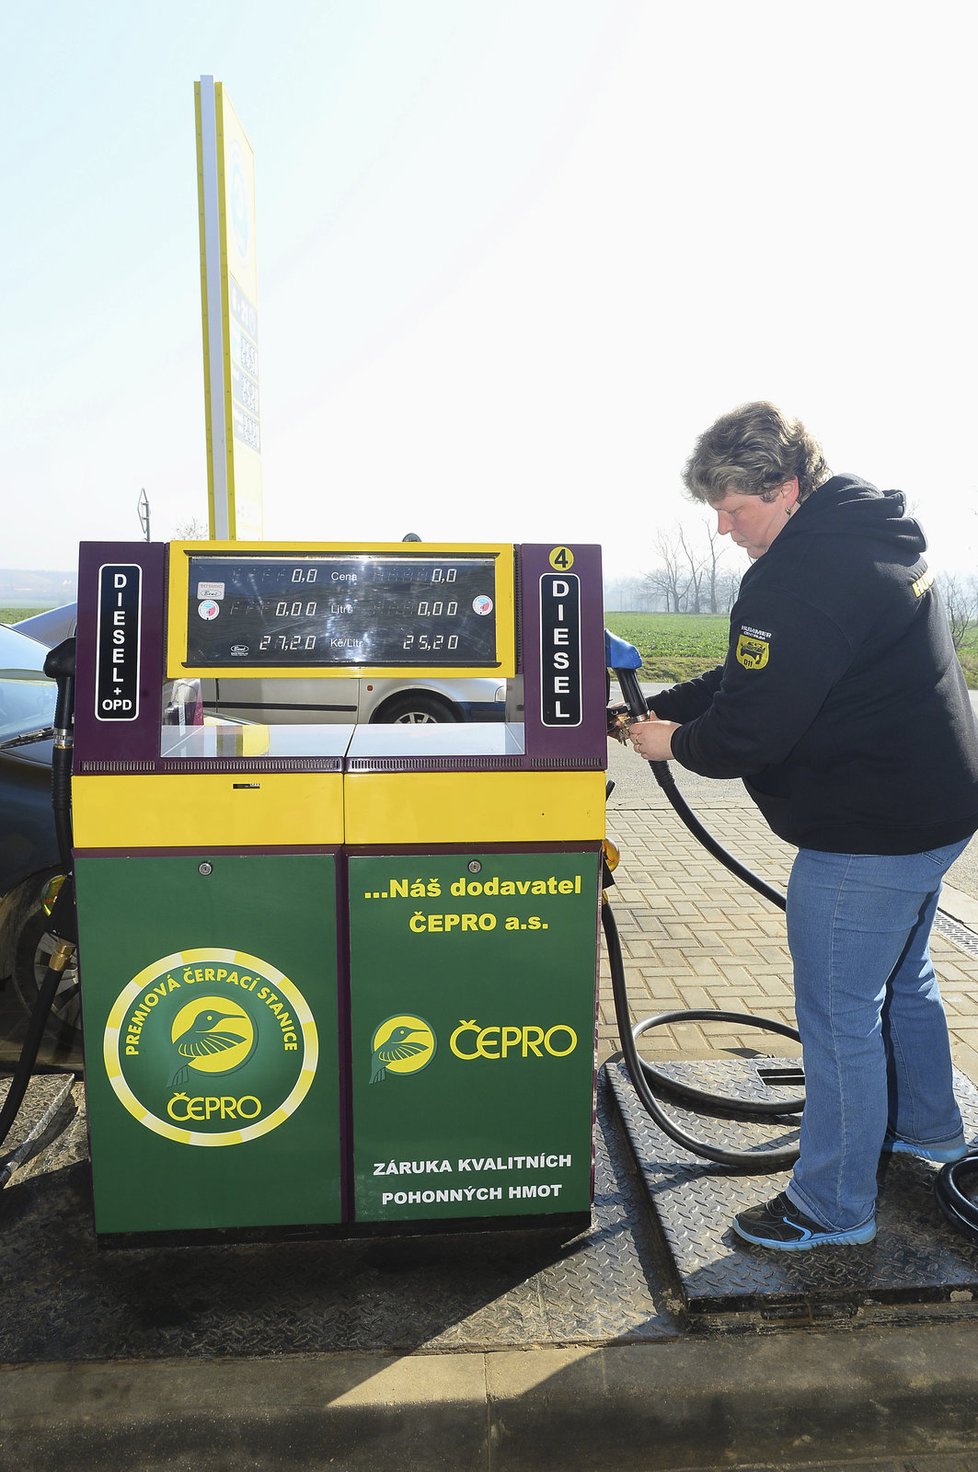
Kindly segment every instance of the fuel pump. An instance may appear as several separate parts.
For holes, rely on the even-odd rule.
[[[607,735],[599,549],[589,545],[128,543],[83,545],[79,570],[77,703],[72,793],[86,1071],[96,1230],[102,1236],[249,1228],[404,1229],[404,1223],[582,1223],[590,1214],[598,924]],[[522,681],[522,720],[483,725],[270,727],[162,723],[163,683],[251,674],[278,677],[490,675]]]

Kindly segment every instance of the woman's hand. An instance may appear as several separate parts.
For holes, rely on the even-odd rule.
[[[664,761],[672,759],[671,740],[673,734],[679,727],[678,723],[660,720],[650,712],[645,720],[635,722],[629,726],[628,736],[635,751],[647,761]]]

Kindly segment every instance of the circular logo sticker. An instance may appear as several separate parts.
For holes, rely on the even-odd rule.
[[[436,1052],[436,1037],[430,1025],[419,1017],[409,1014],[398,1014],[387,1019],[376,1028],[371,1039],[371,1084],[383,1082],[389,1074],[414,1074],[427,1066]]]
[[[177,1143],[202,1146],[235,1145],[268,1133],[289,1118],[309,1092],[318,1064],[318,1035],[314,1018],[300,990],[278,970],[258,958],[231,949],[207,948],[174,953],[145,967],[121,992],[111,1009],[104,1034],[103,1057],[109,1082],[122,1105],[141,1125]]]
[[[493,602],[492,598],[484,594],[478,595],[473,599],[472,607],[476,615],[485,616],[492,612],[493,606]]]
[[[198,605],[197,611],[200,618],[206,621],[211,621],[217,618],[220,613],[220,604],[212,599],[208,598],[201,601]]]

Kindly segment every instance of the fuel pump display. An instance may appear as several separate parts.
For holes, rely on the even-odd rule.
[[[599,548],[550,545],[136,544],[83,546],[79,578],[77,706],[72,791],[81,973],[96,1229],[101,1235],[320,1225],[353,1230],[382,1223],[582,1220],[590,1209],[600,861],[604,834],[605,688]],[[267,676],[405,673],[497,673],[522,692],[521,719],[484,725],[280,726],[163,725],[173,683],[258,668]]]
[[[499,667],[496,646],[496,559],[491,556],[425,556],[400,553],[386,555],[349,553],[326,557],[253,556],[216,558],[190,555],[188,571],[188,662],[203,667],[223,665],[254,669],[277,664],[326,666],[415,665],[419,657],[434,668],[477,666],[489,670]]]

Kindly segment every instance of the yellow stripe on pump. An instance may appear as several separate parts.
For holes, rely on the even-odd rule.
[[[343,842],[342,774],[338,773],[256,773],[117,775],[81,775],[72,781],[74,842],[79,849],[118,849],[235,846],[270,848],[285,845],[333,845]]]
[[[605,838],[605,773],[597,772],[347,773],[344,786],[346,843],[358,845],[368,844],[566,842]]]

